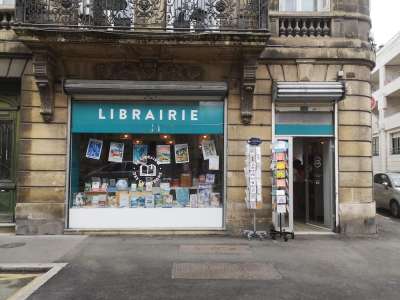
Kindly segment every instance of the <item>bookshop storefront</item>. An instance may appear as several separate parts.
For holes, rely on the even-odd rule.
[[[131,96],[112,93],[116,91],[111,81],[108,88],[102,84],[103,89],[101,94],[93,88],[93,82],[86,82],[87,88],[82,89],[82,82],[66,81],[66,91],[71,95],[70,108],[70,159],[68,204],[68,229],[220,229],[224,228],[225,168],[224,158],[225,130],[225,99],[226,87],[224,83],[219,84],[219,90],[210,93],[215,84],[210,83],[207,96],[202,85],[189,86],[182,84],[172,92],[175,83],[171,82],[162,87],[139,87],[133,82],[125,82],[128,90],[124,93]],[[180,91],[193,90],[185,93]]]

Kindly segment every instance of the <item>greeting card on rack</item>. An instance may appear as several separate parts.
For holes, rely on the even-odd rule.
[[[286,153],[282,152],[283,153],[276,153],[275,156],[276,161],[285,161],[286,159]]]

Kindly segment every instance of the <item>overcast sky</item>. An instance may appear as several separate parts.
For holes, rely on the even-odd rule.
[[[400,31],[400,0],[370,0],[371,8],[372,28],[372,32],[375,40],[378,46],[384,44],[392,38],[396,33]]]

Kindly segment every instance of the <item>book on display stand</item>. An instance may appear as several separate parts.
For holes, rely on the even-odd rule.
[[[291,207],[289,201],[290,201],[289,192],[289,143],[285,140],[277,140],[272,145],[272,158],[271,162],[272,180],[272,197],[273,219],[273,228],[271,228],[270,235],[273,240],[278,235],[288,242],[288,236],[291,236],[294,240],[294,233],[287,230],[284,225],[286,217],[290,214]]]
[[[262,142],[259,138],[252,138],[248,140],[246,147],[246,154],[245,169],[244,169],[247,187],[245,191],[245,199],[247,208],[252,212],[253,216],[253,228],[250,230],[244,230],[243,235],[247,237],[249,240],[253,238],[264,239],[267,235],[267,231],[258,231],[256,227],[256,210],[262,208],[262,172],[261,163],[262,159],[261,154],[261,148],[260,146]]]

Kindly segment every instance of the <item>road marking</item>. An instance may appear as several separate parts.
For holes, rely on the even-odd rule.
[[[23,271],[32,273],[33,272],[44,272],[35,278],[26,285],[20,289],[6,300],[23,300],[27,299],[38,289],[65,267],[68,263],[40,263],[36,264],[30,263],[25,264],[0,264],[0,272],[6,273],[7,272],[17,273],[18,272],[23,272]]]
[[[15,274],[11,273],[5,274],[0,274],[0,281],[16,280],[21,279],[30,278],[34,278],[40,275],[42,274],[40,273],[36,273],[32,274],[24,273],[20,274],[16,273]]]

